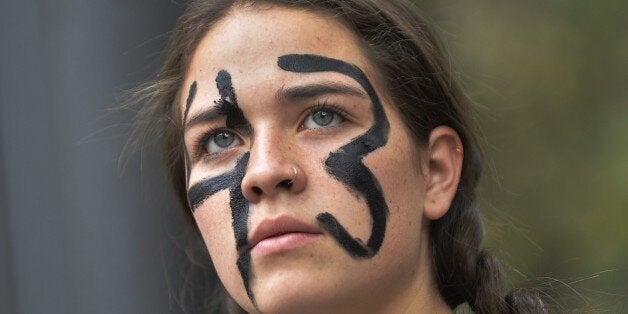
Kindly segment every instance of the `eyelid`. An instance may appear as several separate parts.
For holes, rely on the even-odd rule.
[[[193,143],[191,149],[191,158],[193,163],[201,159],[212,159],[221,155],[226,152],[230,151],[233,147],[220,152],[211,154],[204,151],[209,140],[219,133],[224,132],[230,132],[242,143],[244,143],[243,136],[238,132],[225,126],[218,127],[214,127],[204,131],[192,140]],[[346,111],[337,105],[336,105],[325,100],[317,103],[306,110],[304,116],[300,119],[299,130],[305,130],[304,125],[305,121],[313,114],[318,111],[324,110],[332,112],[338,115],[341,120],[340,125],[348,120],[352,120],[352,116]],[[337,127],[338,125],[330,127],[322,128],[320,129],[329,129]],[[236,147],[242,144],[235,146]]]
[[[211,128],[203,132],[203,133],[193,140],[192,149],[193,154],[192,156],[192,160],[195,161],[202,159],[208,160],[217,157],[233,148],[228,148],[220,152],[214,153],[208,153],[204,151],[207,144],[214,136],[222,132],[228,132],[233,134],[240,142],[244,143],[244,141],[238,132],[225,127],[219,127],[217,128]]]
[[[333,113],[338,115],[342,120],[340,123],[350,120],[350,115],[344,110],[338,106],[333,104],[328,103],[326,100],[322,102],[317,104],[309,108],[303,118],[301,118],[298,130],[305,130],[304,125],[307,119],[313,114],[318,111],[324,110],[333,112]],[[328,128],[333,128],[333,126],[332,126]]]

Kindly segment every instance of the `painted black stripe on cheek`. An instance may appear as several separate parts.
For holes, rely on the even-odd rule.
[[[190,203],[191,209],[193,212],[208,198],[218,192],[231,187],[234,183],[236,175],[236,170],[231,171],[218,176],[204,179],[194,184],[188,191],[188,199]]]
[[[343,61],[315,55],[303,55],[293,54],[279,57],[277,66],[286,71],[302,73],[327,72],[337,72],[349,76],[361,85],[370,97],[372,104],[371,108],[374,118],[374,125],[364,134],[355,138],[345,145],[330,154],[325,163],[326,169],[330,175],[346,185],[350,191],[354,191],[364,196],[372,218],[372,231],[366,246],[358,238],[353,238],[331,213],[322,213],[317,216],[320,225],[328,231],[350,255],[356,258],[369,258],[376,254],[382,245],[386,229],[388,210],[380,184],[369,169],[361,163],[364,156],[387,143],[390,128],[389,123],[379,98],[372,85],[362,71],[357,67]]]
[[[232,225],[236,242],[236,249],[239,255],[236,263],[248,296],[254,306],[257,307],[251,285],[253,274],[251,262],[251,258],[248,247],[248,227],[249,205],[242,193],[241,187],[241,183],[245,174],[248,163],[249,153],[246,153],[237,163],[232,173],[234,175],[230,179],[234,182],[230,187],[230,206],[232,210]],[[239,107],[235,91],[233,87],[231,76],[226,70],[220,70],[216,78],[217,87],[221,98],[217,103],[222,114],[226,116],[226,127],[233,129],[244,130],[250,134],[251,130],[250,124]]]
[[[239,251],[248,248],[248,227],[249,205],[242,192],[241,184],[245,174],[250,154],[248,151],[241,157],[233,171],[233,176],[232,183],[230,187],[230,206],[232,210],[233,222],[232,221],[236,242],[236,249]]]
[[[229,190],[232,219],[232,225],[236,242],[236,249],[238,253],[237,266],[244,284],[247,294],[254,306],[256,306],[253,292],[250,283],[253,277],[250,252],[248,241],[248,227],[249,205],[243,195],[241,187],[241,183],[245,174],[250,154],[247,152],[238,160],[235,167],[231,171],[215,177],[204,179],[192,186],[188,191],[188,197],[193,211],[199,206],[208,198],[216,193],[226,189]]]
[[[236,263],[248,297],[256,308],[256,304],[250,283],[253,277],[251,258],[248,248],[248,227],[249,205],[242,193],[241,185],[249,159],[249,153],[245,153],[237,162],[235,167],[230,171],[219,176],[203,179],[188,189],[188,199],[192,212],[208,198],[218,192],[227,189],[229,190],[232,219],[232,223],[238,256]],[[222,114],[226,116],[226,126],[233,129],[247,130],[250,132],[251,128],[243,113],[237,104],[237,98],[232,83],[230,74],[225,70],[221,70],[217,75],[216,82],[221,100],[215,102]],[[191,100],[196,91],[195,83],[190,89]],[[185,114],[186,118],[191,101],[188,101]],[[186,158],[189,164],[189,158],[186,151]]]
[[[237,262],[237,266],[242,278],[247,294],[253,305],[257,308],[257,306],[253,292],[250,283],[253,279],[252,277],[253,271],[252,273],[251,256],[248,250],[246,253],[239,255]]]
[[[329,213],[325,212],[318,215],[317,219],[326,229],[331,234],[337,239],[347,239],[345,238],[353,239],[343,226],[339,223],[335,217]],[[361,258],[364,257],[372,257],[374,254],[374,252],[366,247],[363,242],[357,239],[354,241],[339,241],[340,245],[347,251],[351,253],[355,257]]]
[[[253,272],[248,240],[248,230],[249,204],[244,197],[241,188],[241,183],[245,175],[250,153],[246,152],[238,162],[235,168],[235,184],[230,187],[230,204],[232,211],[232,224],[234,231],[236,242],[236,249],[238,253],[237,266],[244,284],[248,297],[256,308],[255,300],[251,285],[253,277]]]
[[[350,154],[340,152],[338,153],[331,153],[329,157],[325,162],[327,170],[333,177],[349,186],[360,194],[364,196],[372,218],[372,233],[367,243],[366,251],[373,254],[364,254],[358,251],[350,251],[354,257],[363,258],[370,257],[377,253],[384,239],[387,221],[388,209],[380,186],[377,180],[368,168],[361,163],[356,163],[354,157]],[[358,245],[360,241],[340,232],[334,234],[343,247],[352,247]],[[321,214],[317,218],[322,224],[327,226],[327,230],[333,234],[338,229],[332,228],[334,224],[339,224],[332,215],[334,223],[329,223],[328,220],[322,220]]]

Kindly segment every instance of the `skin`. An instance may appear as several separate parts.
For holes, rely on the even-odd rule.
[[[255,295],[253,303],[246,289],[238,264],[230,190],[224,189],[212,194],[195,208],[194,215],[215,267],[226,289],[243,308],[250,312],[289,313],[336,313],[357,312],[384,313],[451,312],[438,293],[431,274],[428,231],[429,220],[437,219],[446,213],[457,188],[462,164],[462,146],[456,133],[446,126],[433,129],[426,147],[418,147],[383,89],[371,64],[362,52],[359,41],[346,27],[329,17],[297,10],[278,8],[262,9],[251,7],[236,8],[205,35],[193,55],[181,92],[180,107],[182,116],[193,117],[216,104],[221,97],[216,82],[218,72],[225,70],[230,73],[238,104],[251,129],[228,129],[226,118],[196,124],[186,129],[185,138],[189,186],[231,171],[245,155],[247,163],[239,187],[248,207],[247,229],[254,230],[265,219],[289,216],[318,228],[322,235],[306,245],[274,254],[251,257],[251,293]],[[354,236],[365,241],[371,236],[373,222],[364,198],[328,173],[324,163],[330,154],[367,131],[374,123],[370,99],[361,85],[348,76],[336,72],[296,73],[282,70],[277,63],[278,58],[289,54],[310,54],[337,59],[356,66],[364,72],[378,94],[390,125],[389,138],[385,145],[364,156],[362,161],[379,183],[389,211],[383,243],[376,254],[368,258],[357,258],[348,253],[317,221],[317,215],[328,211]],[[295,87],[322,83],[345,85],[363,93],[327,94],[305,99],[277,98],[278,93]],[[229,130],[239,138],[233,145],[219,153],[210,155],[194,146],[208,131],[217,128]],[[312,124],[312,109],[319,103],[338,106],[347,118],[326,128]],[[195,81],[196,90],[188,108],[190,89]],[[293,167],[299,171],[295,178]]]

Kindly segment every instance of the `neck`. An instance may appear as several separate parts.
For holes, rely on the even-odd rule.
[[[387,314],[398,313],[453,313],[451,308],[447,304],[440,294],[433,273],[433,269],[431,261],[431,252],[429,244],[429,226],[424,226],[422,230],[419,253],[411,273],[403,275],[403,278],[393,278],[388,286],[381,286],[376,289],[368,299],[373,302],[368,302],[362,303],[363,307],[357,311],[354,307],[350,312],[377,313]],[[399,284],[402,280],[405,284]]]
[[[433,274],[433,267],[431,261],[431,252],[429,242],[429,226],[424,225],[422,230],[418,262],[412,274],[410,275],[411,279],[408,286],[399,292],[397,300],[392,300],[387,308],[382,311],[382,313],[452,313],[452,309],[448,306],[440,294]]]

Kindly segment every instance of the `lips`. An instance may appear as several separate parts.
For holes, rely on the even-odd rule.
[[[281,216],[274,219],[267,219],[262,221],[253,232],[252,236],[249,240],[249,244],[252,251],[263,251],[267,253],[298,246],[316,238],[322,232],[318,227],[310,225],[289,216]]]

